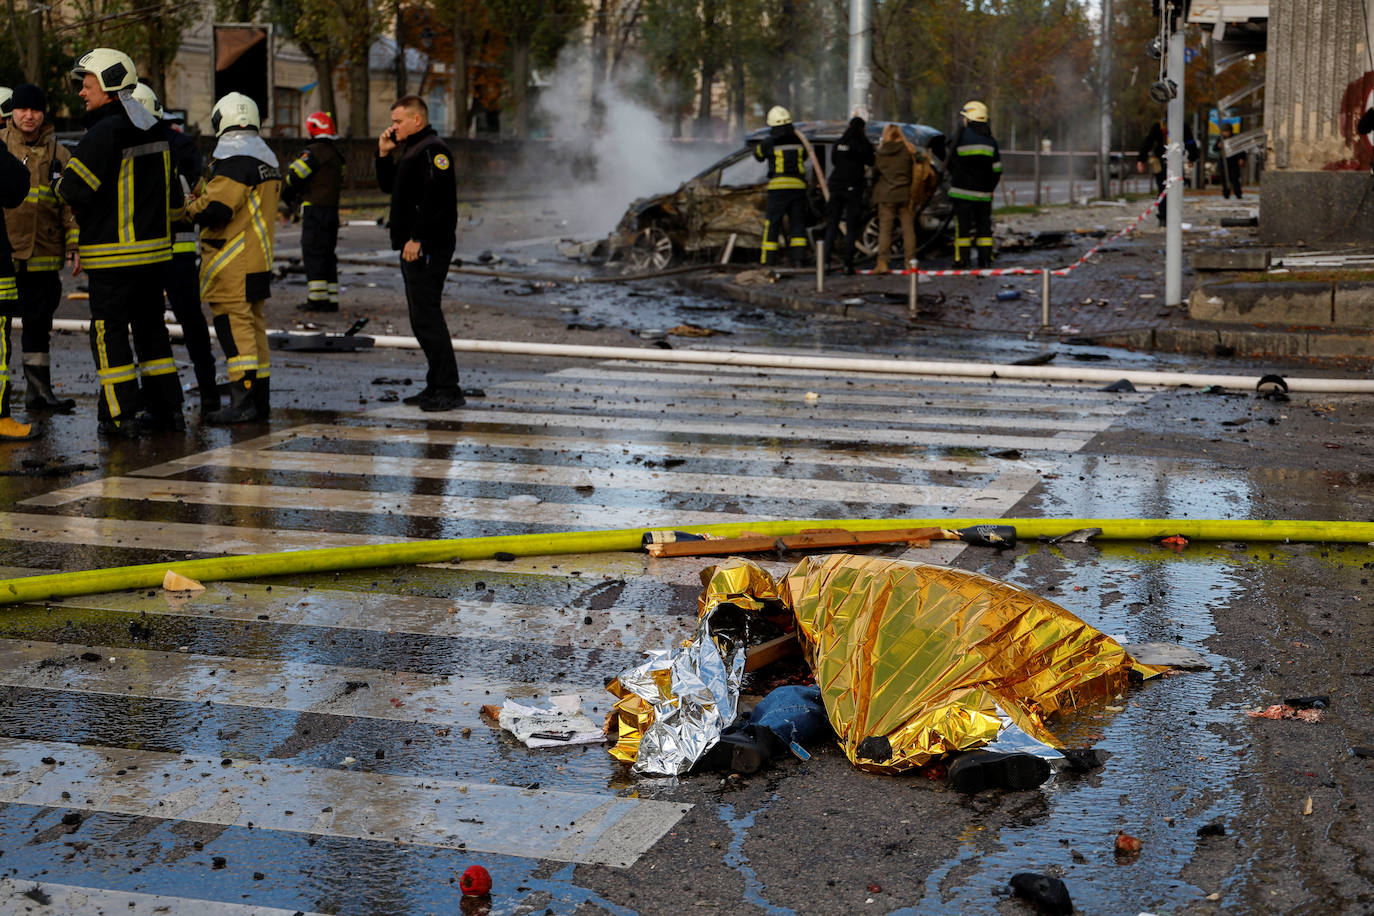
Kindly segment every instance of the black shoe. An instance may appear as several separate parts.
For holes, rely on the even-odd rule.
[[[763,742],[743,732],[723,733],[720,740],[707,751],[700,762],[700,768],[723,772],[731,772],[749,775],[756,773],[765,767],[772,760],[772,754]]]
[[[421,395],[416,405],[424,412],[440,412],[453,410],[464,406],[466,402],[460,391],[450,391],[436,390]]]
[[[843,274],[846,276],[854,276],[856,272],[854,266],[851,264],[845,264],[843,268]]]
[[[135,440],[141,438],[143,434],[142,426],[137,418],[133,416],[98,420],[97,433],[99,438],[110,440]]]
[[[961,755],[948,766],[949,779],[958,792],[975,793],[992,788],[1023,790],[1038,786],[1048,779],[1051,765],[1045,760],[1030,754],[1020,753],[1005,753],[976,750]]]
[[[184,416],[180,410],[160,412],[145,411],[139,415],[139,423],[144,433],[159,432],[185,432],[187,427]]]
[[[213,425],[228,425],[246,422],[257,422],[260,418],[252,389],[252,381],[242,378],[230,383],[230,404],[206,416],[206,423]]]
[[[308,312],[319,312],[323,313],[334,312],[339,312],[339,304],[326,301],[316,302],[307,301],[306,303],[297,306],[297,310]]]
[[[434,389],[426,387],[419,392],[413,395],[407,396],[401,400],[403,404],[413,406],[417,405],[424,399],[434,393]]]
[[[46,365],[38,366],[24,364],[23,371],[26,381],[25,406],[28,411],[45,411],[69,412],[74,408],[76,403],[74,399],[56,397],[51,387],[50,367]]]

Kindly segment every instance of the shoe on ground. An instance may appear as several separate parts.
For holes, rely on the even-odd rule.
[[[339,312],[339,304],[326,301],[315,302],[307,301],[307,302],[297,306],[297,310],[307,312],[319,312],[323,313],[334,312]]]
[[[35,439],[39,434],[35,424],[20,423],[9,416],[0,418],[0,441],[21,441]]]
[[[187,427],[185,418],[180,410],[163,412],[144,412],[139,415],[139,422],[144,432],[185,432]]]
[[[143,428],[136,417],[122,417],[120,418],[103,419],[98,421],[97,430],[98,437],[109,440],[137,440],[143,435]]]
[[[1050,765],[1045,759],[1029,754],[976,750],[961,755],[948,766],[949,779],[956,790],[967,793],[976,793],[989,789],[997,788],[1013,790],[1025,790],[1041,785],[1050,777]]]
[[[855,267],[851,264],[846,264],[843,268],[843,274],[846,276],[855,276]]]
[[[764,743],[752,736],[743,732],[724,733],[718,742],[709,749],[700,762],[700,768],[721,772],[729,772],[751,775],[760,771],[771,761],[772,755]]]
[[[430,396],[434,393],[434,389],[426,387],[419,392],[415,394],[407,396],[402,399],[402,404],[413,406],[417,405],[424,399]]]
[[[420,396],[417,405],[424,412],[437,412],[450,411],[464,406],[466,402],[460,391],[448,391],[436,390]]]

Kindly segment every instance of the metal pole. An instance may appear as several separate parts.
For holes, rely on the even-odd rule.
[[[1113,0],[1101,0],[1101,14],[1102,18],[1099,42],[1099,115],[1100,125],[1098,159],[1098,194],[1105,200],[1111,197],[1110,155],[1112,122],[1111,113],[1111,84]]]
[[[871,67],[871,0],[850,0],[849,10],[848,114],[852,116],[858,109],[867,109],[872,74]]]
[[[1167,190],[1166,269],[1166,306],[1174,306],[1182,304],[1182,232],[1184,189],[1183,182],[1185,124],[1184,120],[1185,42],[1180,20],[1181,10],[1171,4],[1168,11],[1170,32],[1167,77],[1176,84],[1177,90],[1167,109],[1168,142],[1166,152],[1168,185]]]
[[[825,255],[825,244],[823,240],[817,240],[815,244],[816,256],[816,287],[817,293],[822,293],[824,289]]]
[[[730,262],[737,239],[737,233],[732,232],[729,237],[725,246],[720,263],[727,264]]]
[[[909,318],[913,320],[916,318],[918,309],[919,262],[914,258],[908,262],[909,272]]]
[[[1041,325],[1042,329],[1048,329],[1050,326],[1050,269],[1041,269],[1041,302],[1042,312]]]

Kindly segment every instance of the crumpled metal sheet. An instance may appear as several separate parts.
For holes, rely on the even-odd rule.
[[[806,558],[778,581],[748,559],[732,558],[704,572],[697,632],[679,649],[653,653],[646,662],[625,672],[608,687],[619,699],[611,716],[618,740],[611,754],[643,773],[680,775],[710,747],[734,718],[747,639],[729,631],[732,615],[763,612],[782,604],[795,615],[798,638],[819,685],[829,720],[849,760],[866,771],[897,772],[922,765],[937,756],[992,744],[1002,736],[1026,744],[1020,735],[1008,734],[1005,716],[1033,742],[1061,747],[1045,723],[1048,716],[1124,690],[1131,670],[1148,677],[1163,670],[1137,664],[1119,644],[1055,603],[1012,584],[971,572],[905,561],[837,554]]]
[[[1054,747],[1062,746],[1044,724],[1050,715],[1123,690],[1133,667],[1146,677],[1160,672],[1137,665],[1119,644],[1055,603],[1009,583],[975,573],[926,564],[847,555],[805,558],[785,577],[784,596],[797,618],[799,639],[814,672],[832,725],[849,760],[867,771],[895,772],[922,765],[937,756],[990,744],[1000,733],[999,706],[1030,737]]]

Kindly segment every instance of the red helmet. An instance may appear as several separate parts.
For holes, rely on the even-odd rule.
[[[333,137],[336,132],[334,120],[329,113],[321,111],[310,113],[305,122],[308,133],[310,137],[324,136]]]

